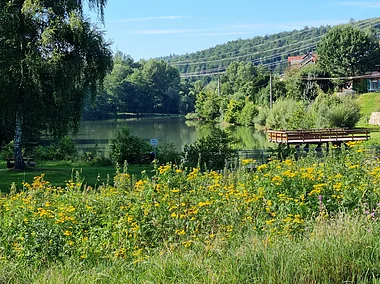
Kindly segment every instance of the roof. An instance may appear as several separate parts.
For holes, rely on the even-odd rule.
[[[301,61],[303,60],[305,56],[303,55],[299,56],[289,56],[288,58],[288,62],[291,63],[295,61]]]

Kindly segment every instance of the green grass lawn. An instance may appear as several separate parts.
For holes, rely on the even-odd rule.
[[[376,112],[380,111],[380,93],[366,93],[361,95],[357,98],[357,102],[361,109],[362,117],[358,123],[356,127],[362,127],[370,129],[371,133],[371,139],[365,143],[372,144],[376,144],[380,145],[380,127],[378,126],[368,124],[368,122],[372,112]]]
[[[0,162],[0,192],[8,192],[11,184],[16,183],[17,188],[21,188],[24,181],[31,183],[34,177],[45,173],[45,180],[56,186],[61,186],[65,185],[66,181],[76,177],[77,172],[79,173],[84,183],[91,186],[95,186],[101,184],[106,183],[108,178],[111,185],[113,182],[113,177],[115,176],[116,170],[114,166],[91,166],[87,164],[79,164],[48,162],[43,163],[39,162],[35,168],[31,168],[25,171],[20,171],[10,170],[6,168],[6,162]],[[152,175],[153,165],[128,165],[128,174],[135,175],[137,179],[141,176],[141,172],[145,170],[148,175]]]

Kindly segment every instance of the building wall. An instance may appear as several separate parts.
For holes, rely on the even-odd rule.
[[[380,91],[380,84],[379,79],[368,79],[367,81],[368,91],[371,92],[375,92]]]

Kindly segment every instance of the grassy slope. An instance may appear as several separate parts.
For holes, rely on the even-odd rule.
[[[371,130],[371,138],[370,143],[373,144],[380,144],[380,128],[379,126],[369,125],[368,122],[372,112],[376,112],[380,111],[380,93],[368,93],[360,95],[357,99],[357,101],[360,107],[361,107],[361,111],[363,115],[357,126],[359,127],[363,127],[370,128]]]
[[[38,163],[36,168],[29,169],[28,171],[21,171],[7,170],[5,162],[0,162],[0,192],[8,192],[11,184],[14,182],[18,188],[22,187],[22,182],[26,181],[26,182],[31,183],[34,177],[45,173],[45,180],[46,180],[57,186],[63,186],[67,180],[74,179],[76,178],[76,174],[78,171],[85,184],[93,186],[100,184],[106,183],[108,178],[111,184],[116,171],[114,166],[91,166],[87,164],[56,163]],[[150,165],[143,165],[141,166],[133,165],[128,166],[128,173],[139,177],[144,169],[149,174],[154,167]]]

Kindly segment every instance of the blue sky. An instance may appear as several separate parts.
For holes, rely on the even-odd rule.
[[[246,0],[220,1],[210,0],[193,0],[189,1],[173,0],[109,0],[105,12],[105,26],[99,26],[106,31],[105,37],[113,42],[112,49],[121,51],[131,56],[135,61],[169,55],[190,53],[211,47],[241,38],[243,39],[297,29],[301,29],[306,26],[315,27],[322,25],[332,25],[348,22],[351,18],[358,20],[380,16],[380,1],[349,1],[345,0],[337,1],[333,0],[295,1],[274,0],[270,1]]]

